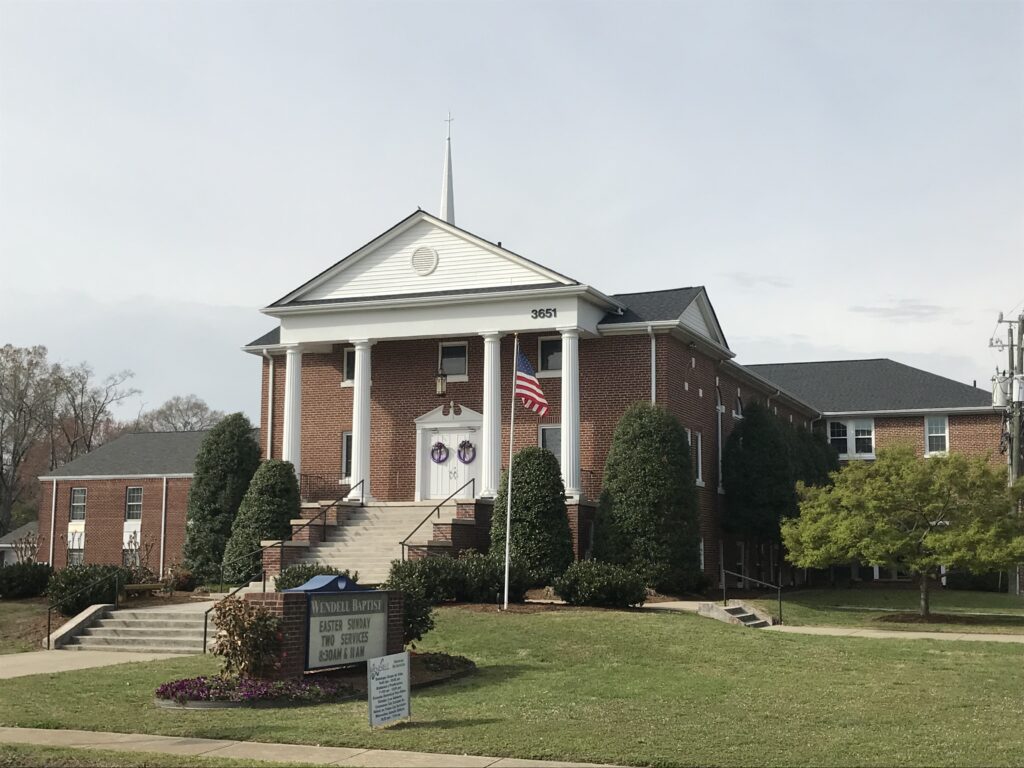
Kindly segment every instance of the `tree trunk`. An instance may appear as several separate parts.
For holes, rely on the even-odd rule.
[[[929,582],[927,573],[920,573],[920,616],[928,618],[930,615],[929,592]]]

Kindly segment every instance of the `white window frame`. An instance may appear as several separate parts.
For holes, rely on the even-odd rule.
[[[342,483],[347,484],[351,484],[351,474],[346,475],[345,470],[346,464],[352,464],[348,454],[350,450],[348,444],[351,440],[353,432],[349,430],[342,431],[341,440],[341,462],[340,471]],[[348,436],[349,441],[345,441]]]
[[[70,492],[70,500],[69,521],[85,521],[87,512],[87,493],[88,489],[85,487],[73,487]],[[75,502],[75,491],[82,491],[82,502]],[[81,506],[81,517],[75,517],[75,508]]]
[[[702,433],[697,430],[692,430],[686,427],[685,430],[691,454],[691,462],[694,466],[694,471],[695,485],[698,487],[705,487],[705,482],[703,478],[703,462],[702,439]],[[696,435],[696,462],[693,461],[694,441],[692,436]]]
[[[350,388],[354,386],[355,368],[355,348],[350,346],[342,348],[342,375],[341,386]],[[350,352],[352,356],[352,370],[349,370],[348,361]]]
[[[449,374],[446,379],[448,383],[467,382],[469,381],[468,373],[469,369],[468,342],[464,341],[458,342],[441,342],[438,346],[437,371],[442,371],[442,350],[446,348],[461,347],[465,350],[466,374]]]
[[[560,378],[562,374],[561,367],[554,369],[542,369],[543,360],[542,351],[542,342],[549,341],[557,341],[561,343],[563,337],[559,336],[543,336],[538,338],[537,343],[537,369],[535,372],[536,378]]]
[[[924,454],[926,457],[931,456],[941,456],[948,455],[950,443],[949,426],[949,420],[948,415],[940,414],[930,415],[924,417]],[[929,420],[939,420],[941,418],[945,430],[941,433],[945,441],[945,447],[943,450],[935,451],[930,450],[930,444]]]
[[[142,519],[144,491],[142,486],[127,486],[125,493],[125,521]],[[130,495],[133,490],[139,491],[139,497],[137,502],[130,501]],[[131,507],[137,504],[138,512],[137,516],[130,516],[132,511]]]
[[[846,428],[847,451],[839,453],[839,460],[875,460],[876,447],[875,440],[876,432],[873,417],[868,418],[829,419],[826,426],[827,438],[830,444],[832,440],[831,433],[831,424],[836,423],[842,423]],[[856,448],[856,432],[858,424],[862,425],[869,422],[871,429],[871,451],[867,453],[857,453]]]
[[[561,431],[561,423],[552,423],[548,424],[538,424],[538,437],[537,446],[543,448],[544,444],[542,437],[545,430],[554,429]],[[561,435],[560,433],[559,448],[559,452],[554,454],[561,467]]]

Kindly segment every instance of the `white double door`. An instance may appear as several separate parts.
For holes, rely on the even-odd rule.
[[[428,479],[427,498],[441,500],[446,498],[466,484],[472,479],[476,481],[476,487],[467,487],[458,496],[467,498],[479,493],[479,471],[480,463],[479,446],[480,430],[471,428],[430,429],[426,435],[426,445],[421,447],[427,454],[420,459],[427,468]]]

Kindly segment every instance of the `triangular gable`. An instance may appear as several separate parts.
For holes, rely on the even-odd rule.
[[[311,301],[324,302],[391,296],[460,291],[488,290],[539,285],[574,285],[575,281],[419,210],[397,225],[277,302],[274,306]]]
[[[686,308],[680,318],[683,325],[701,335],[712,340],[728,349],[728,345],[723,332],[705,290],[702,289]]]
[[[483,415],[465,406],[454,403],[444,404],[415,419],[414,422],[420,427],[446,426],[452,424],[478,424],[482,422]]]

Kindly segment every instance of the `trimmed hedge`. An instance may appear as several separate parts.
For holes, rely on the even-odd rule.
[[[323,563],[303,563],[286,567],[275,579],[275,591],[279,592],[301,586],[315,576],[322,575],[343,575],[347,577],[353,582],[358,582],[358,571],[354,574],[347,569],[341,570]]]
[[[564,571],[574,559],[560,467],[556,458],[551,452],[537,447],[527,447],[515,454],[512,463],[512,530],[510,548],[513,562],[522,564],[529,574],[531,586],[545,586]],[[491,526],[491,554],[504,553],[505,542],[507,491],[509,476],[507,471],[503,474],[495,502]]]
[[[285,461],[268,460],[261,463],[253,476],[232,524],[231,533],[224,550],[224,568],[226,581],[241,582],[257,577],[262,568],[260,541],[268,539],[278,540],[290,538],[291,533],[290,521],[300,517],[301,507],[298,484],[293,464]]]
[[[43,594],[46,590],[52,571],[50,565],[37,563],[26,562],[0,567],[0,598],[7,599],[16,599],[37,597]]]
[[[73,616],[90,606],[95,604],[115,602],[116,590],[129,583],[133,583],[131,570],[122,567],[111,565],[75,565],[52,573],[47,588],[47,594],[63,616]],[[120,577],[116,581],[113,577],[116,572]],[[94,583],[103,580],[99,585]]]
[[[561,577],[555,580],[554,587],[555,593],[569,604],[615,608],[624,608],[642,605],[646,598],[646,590],[643,578],[632,570],[612,564],[596,561],[579,561],[572,564]]]

